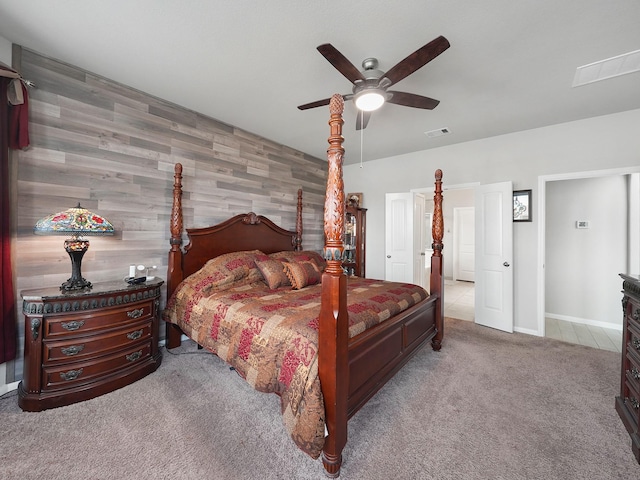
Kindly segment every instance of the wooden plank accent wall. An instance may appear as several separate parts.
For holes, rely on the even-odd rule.
[[[19,69],[25,78],[34,81],[37,87],[30,90],[30,126],[31,147],[19,153],[17,162],[16,261],[16,291],[62,284],[71,274],[70,260],[63,248],[64,237],[35,236],[32,232],[35,222],[46,215],[67,209],[78,203],[110,220],[116,228],[115,237],[90,237],[91,245],[82,262],[82,275],[92,282],[125,278],[130,264],[158,265],[158,276],[165,278],[169,236],[169,219],[172,197],[173,169],[176,162],[183,163],[185,227],[200,227],[217,223],[233,215],[251,211],[268,216],[285,229],[294,229],[298,187],[303,187],[304,215],[303,248],[321,251],[323,244],[323,208],[327,173],[325,160],[316,158],[75,67],[19,47],[13,50],[20,55]],[[19,299],[17,311],[22,312]]]

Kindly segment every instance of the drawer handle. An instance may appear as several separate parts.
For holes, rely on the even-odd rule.
[[[131,362],[133,362],[137,360],[142,357],[142,351],[138,351],[136,352],[135,352],[126,356],[126,359]]]
[[[142,329],[128,333],[127,336],[127,338],[131,340],[135,340],[141,338],[143,331]]]
[[[67,372],[62,372],[61,371],[60,376],[63,380],[68,381],[74,380],[76,379],[82,374],[83,370],[81,367],[80,369],[76,370],[71,370]]]
[[[637,321],[640,319],[640,309],[636,309],[633,313],[632,316],[633,319]]]
[[[631,372],[630,372],[632,376],[635,380],[640,380],[640,372],[636,367],[632,367]]]
[[[83,350],[85,346],[83,345],[79,345],[77,346],[73,346],[62,348],[61,351],[64,355],[71,356],[77,355],[79,353]]]
[[[634,348],[635,348],[640,351],[640,339],[634,338],[632,342]]]
[[[73,321],[69,322],[65,322],[61,323],[62,328],[63,328],[69,331],[74,331],[80,329],[86,323],[83,321]]]
[[[636,398],[632,397],[627,397],[625,400],[629,403],[631,404],[632,408],[636,409],[636,410],[640,409],[640,403]]]
[[[144,309],[142,308],[140,309],[136,309],[127,312],[127,317],[135,319],[141,317],[144,313]]]

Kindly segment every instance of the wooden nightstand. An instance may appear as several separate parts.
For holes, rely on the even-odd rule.
[[[158,348],[159,332],[158,317],[162,280],[155,279],[144,283],[130,286],[124,281],[97,283],[89,290],[66,292],[53,288],[21,291],[25,326],[24,373],[19,388],[19,406],[26,411],[38,411],[86,400],[123,387],[155,371],[161,363],[161,353]]]

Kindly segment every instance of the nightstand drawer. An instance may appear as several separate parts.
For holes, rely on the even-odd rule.
[[[70,315],[60,316],[51,316],[45,317],[44,332],[45,338],[52,338],[57,336],[82,335],[106,328],[112,328],[124,324],[151,318],[153,313],[153,299],[147,301],[98,311],[88,311]]]
[[[106,354],[113,350],[120,349],[131,344],[147,341],[152,337],[152,323],[148,321],[103,334],[62,340],[44,342],[44,349],[42,362],[46,365],[57,362],[74,362],[89,357],[94,357]]]
[[[147,343],[135,346],[96,360],[90,360],[57,366],[43,366],[42,391],[46,390],[65,389],[79,385],[88,383],[96,379],[102,379],[113,372],[119,372],[128,367],[132,367],[151,356],[151,346],[148,341]]]

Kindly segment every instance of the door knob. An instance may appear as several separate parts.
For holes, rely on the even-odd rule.
[[[387,255],[387,258],[391,258],[391,255]]]
[[[503,266],[508,267],[511,265],[509,263],[505,261],[503,264]]]

